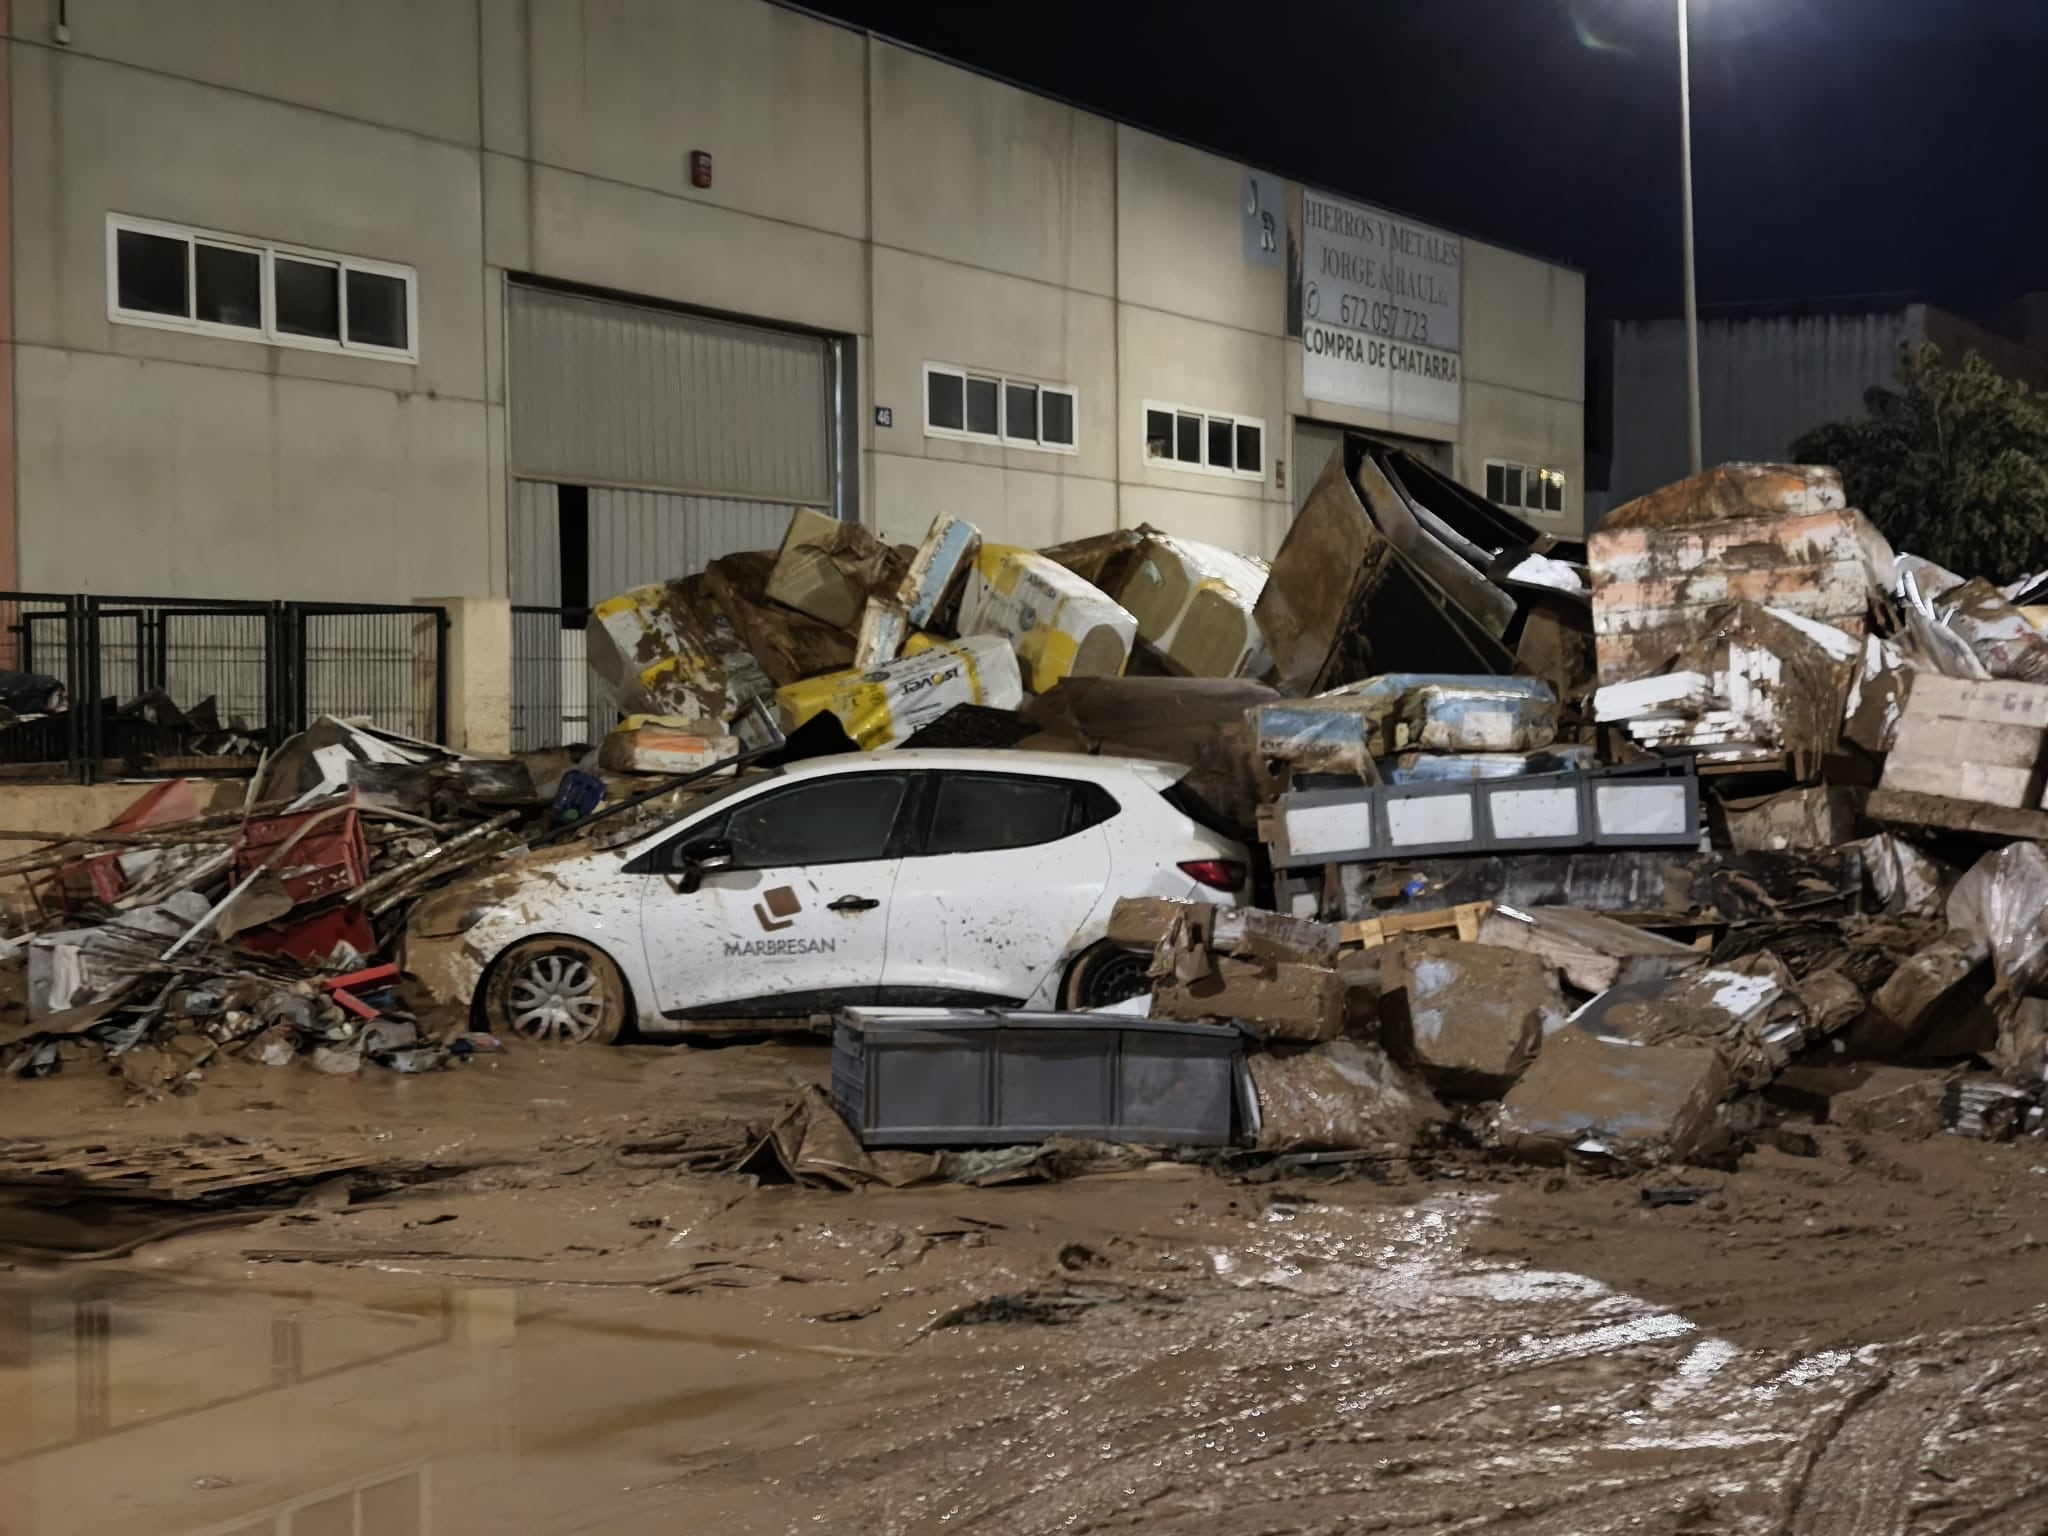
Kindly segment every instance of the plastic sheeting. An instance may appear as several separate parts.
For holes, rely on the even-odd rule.
[[[915,653],[873,670],[842,672],[802,681],[777,690],[776,699],[784,729],[792,730],[820,712],[831,712],[863,750],[893,747],[958,704],[971,704],[1012,710],[1022,705],[1023,693],[1016,657],[1001,637],[972,636],[957,642],[938,641],[920,645]]]
[[[974,562],[962,601],[959,630],[962,636],[1000,636],[1013,647],[1025,686],[1033,693],[1042,693],[1069,677],[1122,675],[1138,629],[1135,618],[1103,592],[1045,556],[1021,547],[983,544]]]

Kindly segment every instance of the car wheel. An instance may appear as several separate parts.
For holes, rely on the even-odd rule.
[[[1130,949],[1105,941],[1084,952],[1070,967],[1062,990],[1063,1006],[1069,1010],[1101,1008],[1149,993],[1152,984],[1148,972],[1152,957],[1150,950]]]
[[[627,990],[616,964],[594,947],[572,939],[541,937],[520,942],[505,953],[495,965],[486,984],[485,1011],[491,1029],[543,1045],[612,1044],[624,1030],[629,1011]]]

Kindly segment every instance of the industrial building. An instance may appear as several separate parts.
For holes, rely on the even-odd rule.
[[[1901,349],[1932,341],[1951,360],[1976,351],[2001,372],[2039,388],[2048,387],[2048,295],[2020,301],[1992,329],[1910,295],[1876,295],[1782,304],[1721,305],[1702,311],[1699,342],[1703,455],[1705,463],[1783,460],[1795,438],[1821,423],[1863,415],[1866,390],[1894,384]],[[1690,466],[1686,414],[1685,330],[1680,318],[1616,321],[1594,354],[1597,403],[1590,428],[1588,518],[1686,475]]]
[[[399,602],[452,595],[566,606],[777,540],[792,505],[821,507],[910,539],[942,508],[971,517],[994,539],[1037,544],[1144,522],[1255,553],[1271,551],[1341,428],[1422,447],[1464,482],[1520,503],[1533,522],[1575,534],[1581,507],[1583,281],[1579,273],[1372,207],[1369,158],[1346,188],[1303,186],[766,0],[11,0],[6,14],[8,337],[0,431],[0,554],[15,589]]]

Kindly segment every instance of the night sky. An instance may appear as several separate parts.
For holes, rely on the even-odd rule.
[[[1590,317],[1677,314],[1680,302],[1676,26],[1673,0],[1189,0],[1039,0],[1031,6],[876,0],[821,0],[814,9],[1173,136],[1451,228],[1573,264],[1587,271]],[[1700,290],[1703,304],[1908,291],[1980,315],[2048,282],[2048,0],[1692,0]]]

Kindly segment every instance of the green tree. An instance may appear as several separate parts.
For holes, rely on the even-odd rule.
[[[1821,425],[1798,438],[1789,449],[1794,461],[1833,465],[1841,471],[1850,503],[1864,511],[1900,552],[1915,553],[1967,577],[1981,575],[2000,582],[2048,568],[2048,396],[2000,374],[1973,350],[1951,368],[1932,343],[1902,352],[1895,389],[1874,387],[1865,393],[1865,417]]]

